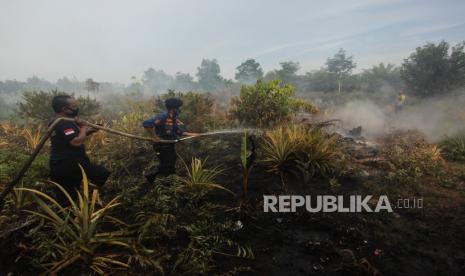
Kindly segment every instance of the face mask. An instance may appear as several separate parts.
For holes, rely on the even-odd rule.
[[[67,114],[71,116],[71,117],[75,117],[77,116],[79,112],[79,108],[74,109],[68,108],[67,109],[72,112]]]

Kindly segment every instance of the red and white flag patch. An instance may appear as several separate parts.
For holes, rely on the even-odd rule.
[[[64,132],[65,136],[67,136],[75,133],[75,131],[71,128],[67,128],[69,129],[65,129]]]

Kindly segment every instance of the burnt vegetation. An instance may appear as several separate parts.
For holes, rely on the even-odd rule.
[[[150,143],[118,136],[101,131],[92,136],[86,147],[90,157],[113,172],[107,184],[98,191],[85,177],[78,198],[74,200],[48,180],[48,144],[40,153],[20,183],[9,196],[0,217],[0,271],[14,275],[69,274],[266,275],[326,273],[340,275],[464,274],[465,265],[465,198],[465,137],[460,126],[453,126],[454,131],[435,140],[427,139],[420,129],[401,129],[388,125],[380,136],[364,138],[364,127],[351,133],[330,116],[337,107],[358,98],[370,99],[381,106],[392,106],[397,90],[404,85],[411,100],[406,104],[406,110],[435,97],[462,97],[465,79],[465,56],[462,43],[451,48],[444,42],[420,47],[400,66],[381,64],[357,74],[351,72],[357,64],[342,48],[320,70],[298,75],[299,63],[283,62],[280,69],[265,73],[255,60],[250,59],[237,67],[236,81],[223,79],[217,60],[204,59],[198,69],[197,80],[188,74],[169,75],[162,70],[148,69],[141,78],[124,87],[88,80],[84,82],[64,78],[53,84],[35,77],[26,82],[6,81],[0,83],[0,95],[15,95],[23,91],[18,105],[6,111],[2,108],[0,128],[0,189],[14,177],[40,139],[52,114],[50,103],[53,96],[62,93],[75,93],[85,118],[127,133],[144,135],[141,122],[155,112],[162,111],[164,99],[175,96],[185,101],[181,118],[191,131],[204,132],[222,129],[245,128],[242,133],[208,136],[179,143],[177,175],[157,178],[155,184],[147,187],[143,173],[156,165]],[[423,198],[423,208],[399,208],[390,213],[309,213],[303,210],[288,214],[263,212],[263,195],[323,195],[388,195],[394,204],[398,198]],[[69,203],[69,207],[62,206],[56,199],[63,192]],[[456,113],[443,115],[457,119],[464,118],[460,107]],[[391,112],[388,120],[404,120]]]

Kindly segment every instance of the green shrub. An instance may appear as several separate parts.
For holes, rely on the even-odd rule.
[[[295,98],[295,88],[289,84],[281,85],[279,80],[274,81],[266,82],[259,81],[254,85],[249,86],[245,85],[241,87],[240,96],[232,98],[230,112],[233,118],[239,120],[239,122],[248,126],[261,127],[270,127],[280,122],[288,120],[292,114],[302,109],[313,111],[316,109],[309,103]]]
[[[4,184],[9,181],[13,179],[19,172],[22,167],[29,157],[29,154],[23,153],[17,151],[11,150],[7,151],[3,149],[0,153],[0,183]],[[36,181],[47,178],[49,169],[48,164],[48,153],[40,153],[36,158],[22,180],[25,185],[29,187],[35,184]]]
[[[66,94],[65,92],[62,92],[55,90],[49,92],[41,91],[28,91],[23,93],[23,100],[19,103],[17,112],[20,117],[27,119],[32,119],[44,121],[45,120],[49,120],[55,116],[55,114],[52,108],[51,103],[54,96]],[[79,104],[80,111],[80,116],[85,117],[89,117],[94,115],[98,113],[100,108],[100,104],[96,100],[85,97],[80,96],[76,98]]]
[[[448,158],[455,161],[465,161],[465,135],[460,135],[462,136],[450,137],[446,137],[444,141],[442,141],[441,145],[441,149],[445,152]]]

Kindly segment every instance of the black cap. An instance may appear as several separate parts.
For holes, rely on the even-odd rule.
[[[177,98],[170,98],[165,100],[165,105],[167,109],[180,108],[183,104],[182,100],[181,100]]]

